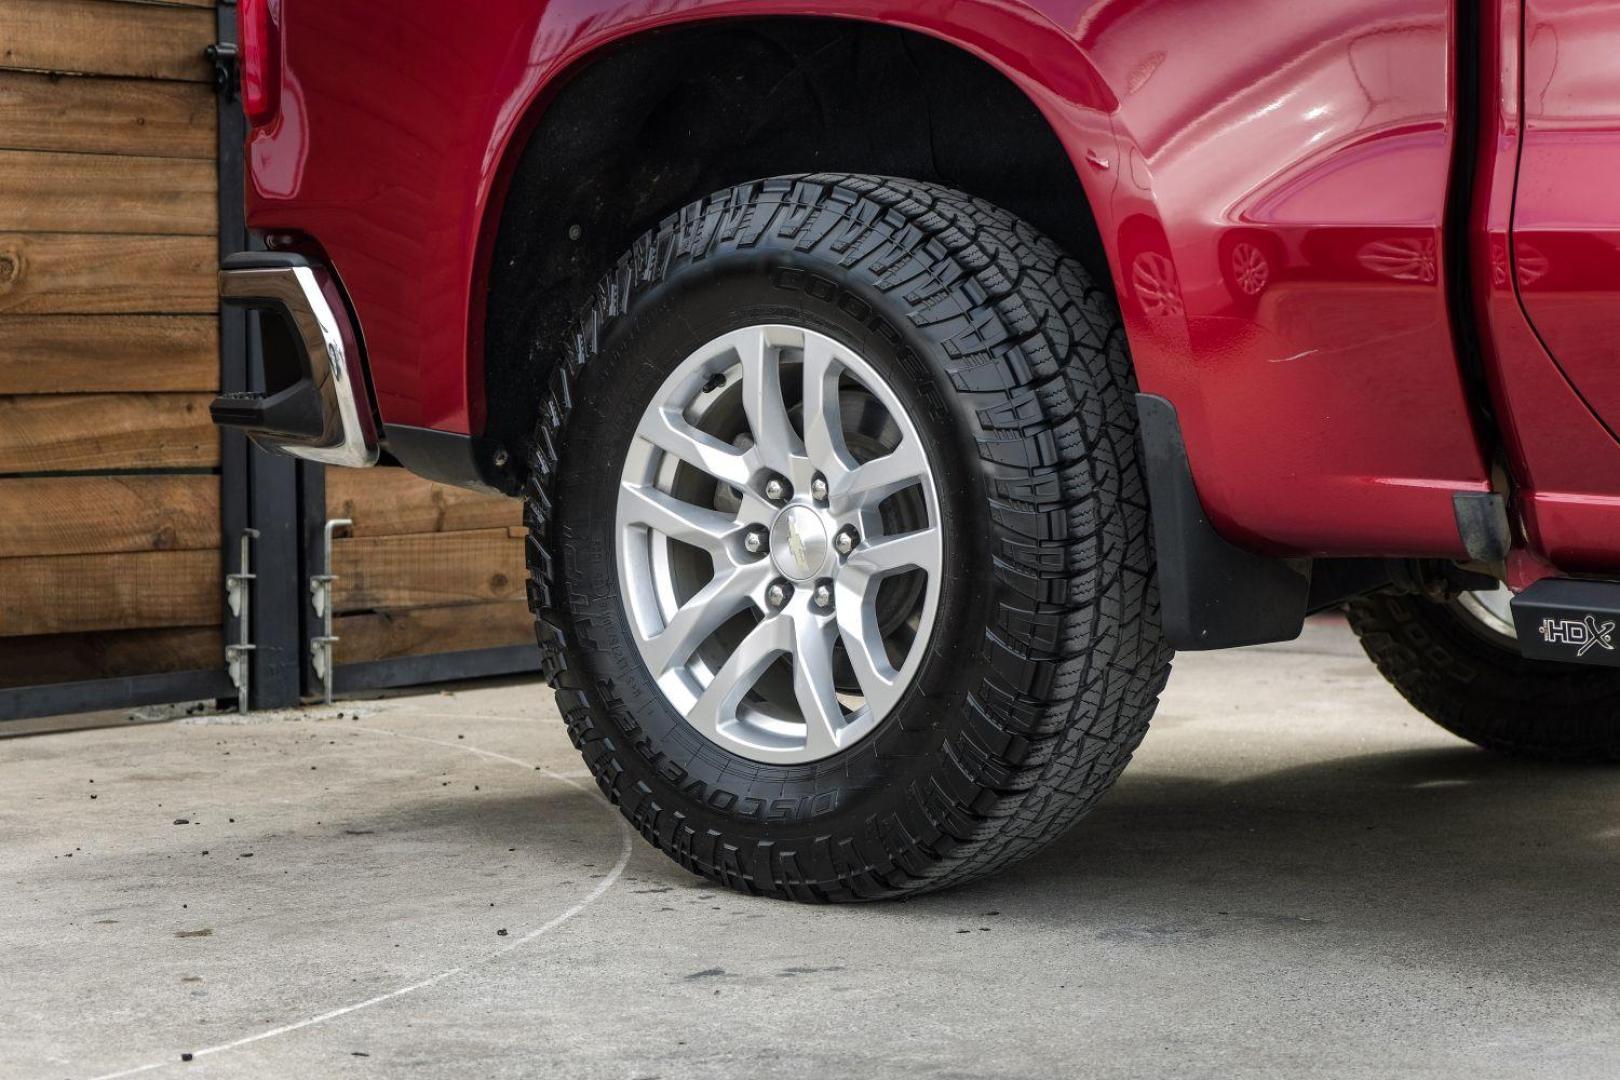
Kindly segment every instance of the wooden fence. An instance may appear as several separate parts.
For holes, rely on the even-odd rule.
[[[203,49],[215,38],[212,4],[160,5],[99,0],[0,0],[0,686],[218,666],[221,653],[219,438],[210,425],[206,405],[218,386],[216,99]]]
[[[219,221],[218,100],[205,50],[217,34],[212,0],[0,0],[0,688],[220,667],[223,661],[223,580],[220,445],[206,408],[220,384],[221,359],[216,287]],[[326,470],[327,516],[354,518],[353,532],[335,542],[339,665],[532,641],[523,596],[518,504],[433,485],[392,469],[356,473]],[[291,580],[263,587],[304,588]]]

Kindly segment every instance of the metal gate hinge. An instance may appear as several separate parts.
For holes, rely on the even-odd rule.
[[[310,639],[311,662],[315,675],[322,681],[324,702],[329,705],[333,699],[334,646],[341,639],[333,633],[333,586],[338,577],[331,572],[332,562],[333,534],[336,528],[353,525],[352,519],[335,518],[326,520],[323,531],[323,572],[311,576],[309,580],[312,607],[316,616],[322,620],[322,633]]]
[[[249,696],[251,672],[250,655],[257,648],[251,641],[251,589],[256,576],[251,569],[251,542],[259,537],[258,529],[243,529],[240,539],[238,572],[225,575],[227,606],[232,616],[238,620],[238,641],[224,647],[228,675],[238,691],[239,712],[245,714],[249,709]]]

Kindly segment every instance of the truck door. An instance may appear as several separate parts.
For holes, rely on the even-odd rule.
[[[1620,5],[1589,0],[1527,0],[1524,14],[1523,139],[1512,227],[1512,271],[1525,312],[1544,344],[1576,388],[1612,432],[1620,431],[1620,61]],[[1507,265],[1494,271],[1506,275]]]

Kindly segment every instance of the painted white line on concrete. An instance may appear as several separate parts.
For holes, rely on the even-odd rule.
[[[545,767],[507,755],[473,746],[461,741],[441,740],[357,724],[345,725],[344,730],[354,730],[387,735],[402,739],[460,750],[480,756],[512,764],[527,769],[540,771],[577,789],[584,790],[581,786],[572,782]]]
[[[633,842],[628,823],[610,805],[608,809],[620,827],[622,845],[618,860],[606,876],[579,902],[535,929],[519,937],[474,963],[443,970],[417,982],[371,998],[344,1006],[301,1020],[225,1043],[191,1051],[193,1060],[223,1052],[326,1022],[428,988],[481,964],[489,963],[543,936],[572,919],[604,895],[625,871],[633,850]],[[537,769],[532,763],[457,741],[440,740],[360,725],[349,725],[349,729],[445,747],[512,764],[527,770]],[[115,1080],[179,1064],[169,1059],[99,1076],[94,1080]],[[589,793],[591,789],[569,777],[541,766],[538,772],[578,790]]]
[[[398,709],[388,715],[404,717],[459,719],[512,720],[532,721],[543,718],[481,714],[454,713],[434,710],[412,710]],[[464,743],[456,743],[393,732],[397,737],[432,743],[439,745],[468,749],[475,753],[531,768],[532,764],[489,751],[466,747]],[[587,767],[565,770],[554,770],[544,766],[538,766],[546,775],[563,781],[576,780],[594,780],[594,775]],[[363,731],[368,729],[354,725]]]

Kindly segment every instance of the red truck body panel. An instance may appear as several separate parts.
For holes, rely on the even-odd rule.
[[[1583,237],[1608,233],[1620,217],[1604,217],[1604,207],[1613,205],[1612,174],[1598,171],[1605,144],[1613,162],[1612,121],[1588,121],[1582,134],[1598,136],[1581,154],[1592,170],[1558,177],[1559,158],[1572,153],[1568,136],[1545,128],[1548,108],[1567,113],[1572,103],[1545,90],[1562,80],[1588,94],[1603,78],[1613,79],[1609,56],[1578,48],[1565,54],[1562,73],[1554,50],[1532,60],[1523,46],[1527,21],[1542,19],[1540,35],[1557,35],[1574,5],[1535,5],[1531,14],[1515,3],[1503,3],[1488,22],[1482,72],[1478,181],[1472,223],[1474,249],[1490,253],[1471,266],[1496,417],[1518,488],[1515,500],[1529,550],[1567,571],[1605,571],[1620,566],[1620,446],[1588,402],[1602,406],[1602,396],[1582,397],[1589,383],[1572,379],[1598,377],[1592,388],[1600,389],[1603,371],[1582,369],[1578,353],[1561,368],[1526,315],[1526,304],[1541,321],[1557,321],[1566,347],[1577,329],[1596,335],[1590,345],[1613,351],[1616,338],[1601,327],[1612,320],[1616,288],[1611,253],[1598,253]],[[1620,11],[1589,9],[1576,36],[1591,34],[1593,16],[1609,26],[1609,41],[1620,33]],[[1527,101],[1532,102],[1543,131],[1521,140]],[[1549,249],[1558,255],[1561,272],[1546,285]],[[1521,61],[1539,89],[1532,95],[1521,75]],[[1534,572],[1511,580],[1516,587],[1527,584]],[[1522,151],[1527,168],[1516,192]],[[1620,114],[1620,95],[1607,108]]]
[[[1212,520],[1227,537],[1261,550],[1320,555],[1393,554],[1464,558],[1451,497],[1490,490],[1489,472],[1454,346],[1443,229],[1458,124],[1449,0],[1262,0],[1241,6],[1214,0],[650,0],[404,0],[387,6],[353,0],[272,0],[281,56],[279,113],[249,137],[249,225],[313,237],[342,278],[363,333],[374,391],[384,422],[473,434],[481,429],[484,287],[506,179],[549,97],[605,47],[694,19],[800,15],[877,21],[948,40],[999,69],[1032,100],[1070,155],[1103,237],[1142,390],[1170,398],[1180,416],[1199,493]],[[1542,499],[1527,506],[1527,521],[1555,558],[1597,559],[1578,499],[1620,490],[1620,454],[1569,382],[1591,368],[1599,408],[1620,385],[1586,341],[1618,318],[1578,290],[1544,294],[1474,266],[1491,379],[1515,473]],[[1566,232],[1588,238],[1615,198],[1595,168],[1510,217],[1518,101],[1497,76],[1517,61],[1504,50],[1501,65],[1486,62],[1488,121],[1473,228],[1507,257],[1509,239],[1562,256]],[[1602,111],[1601,79],[1578,77],[1534,113],[1527,162],[1558,179],[1566,121],[1607,132],[1608,161],[1620,145]],[[1522,317],[1520,289],[1548,340],[1573,340],[1561,373]],[[1563,420],[1556,433],[1515,420],[1520,394]],[[1495,46],[1516,48],[1518,7],[1506,5],[1488,35]],[[1612,478],[1583,487],[1577,463],[1599,445]],[[1581,190],[1589,217],[1561,217],[1560,204]],[[1610,278],[1620,273],[1611,245],[1601,255]],[[1578,34],[1592,31],[1592,17],[1571,13]]]
[[[1515,282],[1532,324],[1553,357],[1612,431],[1620,426],[1620,366],[1615,363],[1616,343],[1620,341],[1620,306],[1613,302],[1620,289],[1620,66],[1615,55],[1620,38],[1620,12],[1611,6],[1560,0],[1530,0],[1523,49],[1524,117],[1513,225]]]

